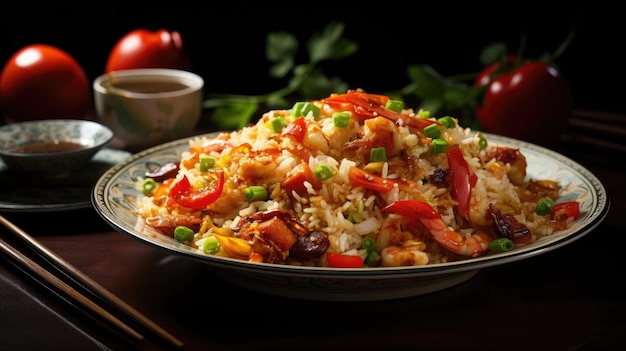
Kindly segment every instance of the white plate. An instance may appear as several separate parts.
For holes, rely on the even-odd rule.
[[[572,227],[508,252],[483,256],[462,261],[414,267],[387,267],[344,269],[294,266],[258,263],[207,255],[143,225],[136,214],[138,191],[134,187],[134,182],[148,170],[168,162],[179,162],[181,153],[188,150],[189,139],[182,139],[151,148],[134,155],[125,161],[113,167],[102,176],[94,188],[92,201],[97,212],[117,230],[142,242],[169,252],[206,263],[223,279],[243,287],[270,294],[303,299],[335,301],[362,301],[392,299],[425,294],[448,288],[470,279],[481,269],[529,258],[559,248],[580,238],[596,228],[606,216],[610,202],[605,189],[597,177],[573,160],[540,146],[500,136],[485,134],[490,142],[519,148],[527,159],[529,176],[535,179],[555,179],[565,190],[564,199],[580,202],[581,214]]]
[[[49,178],[33,176],[28,176],[12,171],[0,160],[0,212],[48,212],[89,208],[92,204],[91,198],[92,188],[101,175],[112,166],[128,158],[131,154],[127,151],[105,148],[96,153],[86,165],[61,178]]]

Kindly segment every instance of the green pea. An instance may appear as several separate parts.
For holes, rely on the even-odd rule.
[[[535,209],[535,213],[539,215],[546,215],[550,214],[554,205],[554,201],[549,198],[545,197],[539,200],[536,204]]]
[[[215,254],[219,252],[221,247],[220,243],[219,243],[215,237],[209,237],[204,241],[203,248],[203,252],[207,254]]]
[[[195,232],[189,228],[185,226],[177,226],[175,229],[174,233],[174,237],[179,243],[189,242],[193,239]]]

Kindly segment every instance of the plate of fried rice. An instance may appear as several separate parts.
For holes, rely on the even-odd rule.
[[[600,180],[580,164],[558,153],[535,144],[478,131],[459,125],[457,119],[450,116],[432,117],[428,111],[406,107],[402,101],[357,89],[318,100],[297,102],[289,109],[267,111],[257,122],[238,130],[203,134],[159,145],[138,153],[111,168],[99,180],[93,190],[92,203],[102,218],[118,231],[171,254],[205,262],[214,274],[233,284],[265,293],[311,300],[354,301],[393,299],[441,291],[466,281],[482,269],[529,258],[561,247],[591,232],[607,216],[610,200]]]

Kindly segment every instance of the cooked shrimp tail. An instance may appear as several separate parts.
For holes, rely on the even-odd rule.
[[[428,229],[434,239],[442,246],[448,250],[462,256],[470,256],[474,257],[486,252],[489,248],[489,244],[492,239],[490,235],[486,232],[478,230],[471,234],[465,235],[454,231],[449,228],[438,213],[427,202],[416,200],[399,200],[383,208],[382,211],[396,213],[411,219],[413,221],[419,220],[422,225]]]

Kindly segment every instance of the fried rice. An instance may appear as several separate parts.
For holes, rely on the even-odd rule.
[[[342,94],[334,94],[324,99],[296,103],[291,109],[268,111],[255,123],[239,130],[189,138],[189,149],[181,154],[180,161],[151,170],[136,185],[145,194],[139,200],[138,214],[146,224],[205,254],[265,263],[341,267],[413,266],[455,261],[513,249],[568,227],[577,215],[575,203],[566,208],[557,206],[561,189],[555,181],[530,179],[526,173],[526,159],[519,149],[491,143],[484,134],[459,125],[457,119],[449,116],[431,117],[428,111],[411,109],[385,95],[369,94],[361,90],[352,90]]]

